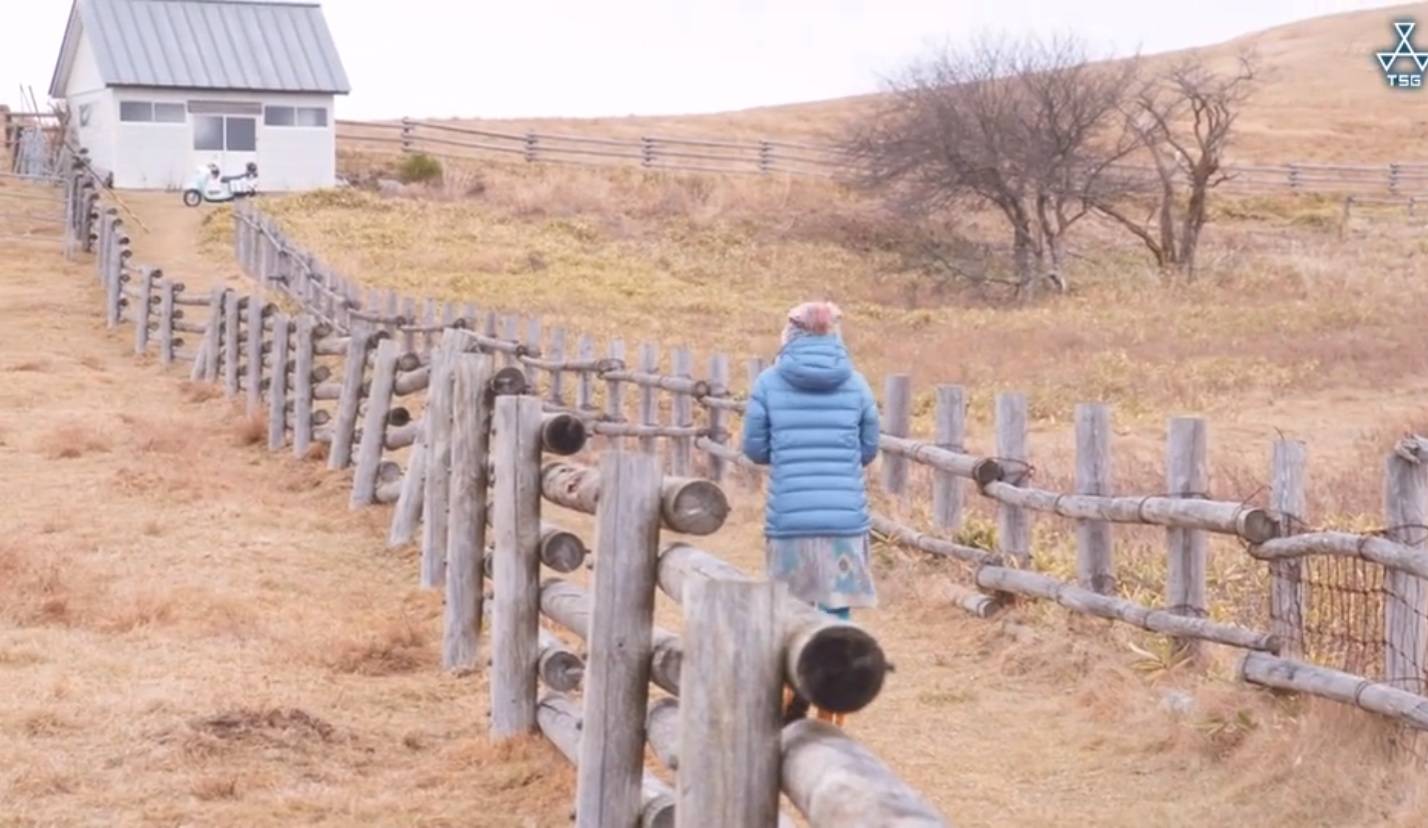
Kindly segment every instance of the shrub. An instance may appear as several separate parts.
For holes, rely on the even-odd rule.
[[[436,159],[423,153],[405,157],[397,169],[398,178],[404,183],[425,183],[440,180],[443,174],[442,164]]]

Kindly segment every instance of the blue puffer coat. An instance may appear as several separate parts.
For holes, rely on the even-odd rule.
[[[758,376],[744,418],[742,450],[755,463],[773,465],[766,507],[766,535],[770,537],[853,536],[869,532],[870,522],[863,468],[876,457],[879,437],[878,409],[866,380],[853,369],[846,347],[837,335],[796,337],[784,347],[774,366]]]

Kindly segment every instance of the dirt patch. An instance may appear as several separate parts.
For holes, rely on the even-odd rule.
[[[331,724],[301,709],[296,708],[250,709],[241,708],[190,721],[188,727],[193,734],[203,740],[214,740],[222,744],[291,747],[303,746],[315,742],[329,742],[336,736],[337,731]]]

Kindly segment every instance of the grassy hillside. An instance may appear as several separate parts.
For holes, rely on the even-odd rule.
[[[1261,58],[1262,79],[1258,92],[1244,112],[1232,160],[1239,163],[1286,163],[1292,161],[1345,161],[1382,162],[1428,159],[1428,107],[1422,94],[1387,89],[1372,53],[1392,49],[1396,39],[1390,22],[1407,17],[1428,21],[1428,2],[1393,7],[1321,17],[1249,34],[1225,43],[1195,51],[1213,66],[1230,66],[1238,53],[1250,48]],[[584,119],[453,119],[455,123],[503,131],[570,132],[632,138],[645,134],[688,137],[761,138],[815,141],[835,140],[848,120],[876,107],[877,96],[860,97],[704,115]],[[1187,56],[1189,51],[1148,57],[1147,69]]]
[[[1338,387],[1388,384],[1419,370],[1416,354],[1428,345],[1418,309],[1428,290],[1420,276],[1428,249],[1415,221],[1402,210],[1360,211],[1341,229],[1338,204],[1307,199],[1220,200],[1206,242],[1205,275],[1197,285],[1166,287],[1139,250],[1108,228],[1089,227],[1079,236],[1071,295],[1019,308],[962,289],[939,293],[905,262],[896,226],[850,195],[827,184],[648,175],[635,171],[489,165],[457,177],[480,195],[455,198],[387,198],[356,191],[311,194],[268,203],[284,224],[337,268],[377,286],[543,316],[547,325],[637,341],[642,338],[747,356],[773,354],[784,309],[808,297],[832,297],[847,310],[847,335],[870,376],[908,370],[924,392],[935,382],[961,382],[975,389],[976,414],[983,414],[993,391],[1016,387],[1031,393],[1034,413],[1046,421],[1065,421],[1076,402],[1101,399],[1117,403],[1120,418],[1155,421],[1171,410],[1227,411],[1255,400]]]

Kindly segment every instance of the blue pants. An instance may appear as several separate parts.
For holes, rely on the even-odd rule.
[[[819,605],[818,609],[827,614],[844,621],[849,621],[851,618],[850,608],[830,609]]]

